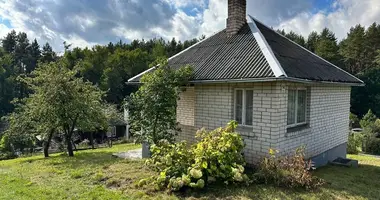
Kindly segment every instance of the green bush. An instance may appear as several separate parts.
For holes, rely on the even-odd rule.
[[[350,133],[348,139],[347,149],[347,153],[352,154],[357,154],[362,151],[363,139],[363,135],[360,133]]]
[[[15,153],[9,152],[0,152],[0,161],[3,160],[7,160],[17,158],[17,155],[13,154]]]
[[[371,137],[371,139],[370,137],[366,143],[366,152],[372,154],[376,155],[380,155],[380,138]]]
[[[372,126],[375,122],[377,118],[375,114],[373,113],[371,109],[366,113],[367,114],[363,116],[362,120],[360,120],[360,124],[362,128],[364,128]]]
[[[231,122],[224,128],[219,128],[210,132],[203,130],[198,131],[197,136],[200,140],[197,144],[191,147],[187,146],[186,142],[171,144],[167,142],[160,142],[159,145],[155,145],[151,148],[152,154],[152,158],[147,161],[147,164],[151,166],[160,173],[158,177],[152,177],[151,180],[141,180],[138,185],[142,186],[151,182],[155,185],[157,189],[168,189],[172,191],[177,191],[185,187],[189,187],[199,189],[203,188],[208,184],[215,182],[219,182],[227,184],[232,183],[248,183],[248,176],[244,173],[245,169],[244,167],[245,163],[242,153],[244,146],[243,141],[239,134],[234,132],[237,122]]]
[[[254,175],[255,181],[259,183],[272,184],[279,186],[287,187],[292,188],[299,188],[312,189],[318,187],[324,183],[322,179],[316,177],[311,174],[310,170],[312,166],[310,161],[305,164],[304,148],[298,148],[293,155],[282,157],[276,157],[276,151],[271,149],[270,152],[271,156],[263,159],[259,165],[259,169]]]

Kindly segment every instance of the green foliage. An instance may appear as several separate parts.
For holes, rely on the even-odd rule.
[[[65,62],[60,61],[55,63],[53,62],[41,65],[33,73],[33,77],[28,77],[23,80],[30,88],[34,93],[23,100],[23,104],[18,105],[20,108],[15,111],[14,116],[20,115],[24,117],[24,113],[29,113],[27,119],[32,125],[30,130],[42,135],[44,139],[53,129],[63,133],[68,149],[69,155],[73,156],[71,141],[73,133],[75,128],[85,131],[93,131],[99,128],[105,129],[108,125],[106,116],[103,109],[105,107],[102,100],[103,93],[98,88],[76,76],[77,71],[68,69]],[[19,120],[14,120],[14,123],[10,123],[10,130],[15,130],[24,124]]]
[[[1,152],[0,150],[0,161],[5,160],[7,160],[17,158],[17,155],[15,153],[11,152]]]
[[[370,108],[375,114],[380,115],[380,103],[379,105],[380,99],[380,67],[378,66],[366,70],[357,76],[367,85],[364,87],[352,87],[352,96],[351,101],[352,107],[352,111],[361,116],[365,115]]]
[[[153,167],[157,171],[165,172],[169,176],[181,176],[182,174],[187,172],[187,170],[191,165],[192,160],[194,156],[191,154],[193,154],[188,147],[186,142],[183,142],[172,144],[165,140],[161,140],[158,144],[151,147],[152,154],[151,159],[147,160],[146,164]]]
[[[293,155],[282,157],[276,157],[276,151],[270,148],[270,152],[271,156],[263,159],[259,165],[259,170],[254,175],[256,181],[260,183],[273,184],[284,187],[294,188],[298,188],[313,189],[321,186],[324,182],[323,180],[312,175],[310,171],[311,167],[311,161],[305,163],[304,148],[298,148]]]
[[[370,110],[369,109],[367,113],[362,119],[361,121],[360,119],[360,124],[362,128],[371,127],[373,126],[377,118],[376,115],[374,115],[371,109]]]
[[[370,137],[366,143],[366,152],[372,154],[376,155],[380,155],[380,138],[372,137]]]
[[[191,67],[187,66],[181,68],[177,70],[170,69],[165,60],[162,60],[160,65],[152,72],[144,75],[141,80],[142,85],[137,92],[131,95],[127,105],[131,124],[131,131],[138,140],[140,142],[146,141],[154,144],[163,139],[173,142],[174,136],[178,130],[176,120],[176,109],[180,91],[182,86],[185,86],[191,77],[193,72]]]
[[[358,116],[352,113],[350,113],[349,118],[350,121],[349,124],[350,129],[354,128],[359,126],[359,120]]]
[[[218,182],[227,184],[234,183],[248,183],[248,178],[244,169],[245,162],[242,153],[244,146],[243,141],[239,134],[234,132],[237,122],[231,122],[224,128],[219,128],[213,131],[208,132],[204,130],[200,130],[196,135],[200,140],[197,144],[191,147],[187,146],[186,142],[171,144],[167,142],[162,142],[152,147],[152,158],[146,162],[161,174],[157,177],[151,178],[157,189],[162,189],[166,188],[173,191],[177,191],[185,187],[200,189],[204,188],[206,185],[217,181]],[[140,186],[148,183],[150,181],[142,180],[139,184]]]
[[[219,128],[213,131],[209,132],[204,129],[198,131],[197,136],[201,140],[197,144],[193,151],[195,155],[195,162],[192,166],[196,169],[200,169],[204,173],[206,177],[211,177],[221,179],[227,183],[230,182],[241,182],[248,178],[243,175],[245,162],[242,153],[244,146],[243,140],[239,134],[234,132],[237,125],[236,121],[232,121],[224,128]]]
[[[362,151],[363,139],[364,139],[362,134],[360,133],[349,133],[347,148],[347,153],[352,154],[357,154],[361,152]]]

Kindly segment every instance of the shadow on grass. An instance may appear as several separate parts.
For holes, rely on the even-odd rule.
[[[380,178],[380,166],[369,165],[365,164],[360,164],[358,168],[350,168],[338,166],[327,166],[318,170],[315,174],[320,177],[327,181],[327,185],[323,187],[329,190],[347,194],[350,196],[358,196],[367,199],[377,199],[379,198]]]
[[[30,159],[22,161],[22,163],[26,163],[26,162],[30,163],[35,162],[43,162],[47,165],[51,165],[58,168],[70,168],[74,169],[78,168],[97,167],[97,168],[102,167],[113,164],[123,159],[113,157],[111,152],[82,152],[77,154],[73,157],[68,157],[67,155],[63,154],[52,156],[48,158],[44,158]]]

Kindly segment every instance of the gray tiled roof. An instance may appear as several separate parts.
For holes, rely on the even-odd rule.
[[[256,20],[254,20],[258,28],[259,29],[271,48],[275,56],[288,77],[311,80],[318,81],[336,82],[357,83],[362,83],[358,79],[312,53],[279,34]]]
[[[360,80],[310,52],[302,47],[294,43],[256,20],[252,18],[252,22],[243,26],[238,34],[228,38],[225,29],[216,34],[202,41],[169,59],[168,64],[175,69],[185,65],[190,65],[194,67],[194,81],[230,81],[274,79],[287,79],[291,81],[298,80],[362,84]],[[140,82],[141,74],[129,80],[129,82]]]
[[[188,64],[194,66],[194,80],[213,80],[236,79],[274,77],[274,75],[260,48],[251,32],[251,31],[247,23],[239,32],[239,33],[231,37],[227,37],[226,30],[224,30],[209,38],[179,55],[169,60],[169,65],[177,68]]]

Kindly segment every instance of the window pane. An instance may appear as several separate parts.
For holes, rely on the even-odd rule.
[[[288,93],[288,102],[287,119],[287,124],[290,125],[295,123],[295,106],[296,94],[296,90],[289,90]]]
[[[243,95],[242,90],[236,90],[236,94],[235,111],[235,120],[240,124],[242,124],[242,111],[243,101],[243,97],[242,97]]]
[[[306,121],[306,90],[298,90],[298,101],[297,118],[297,123],[307,122]]]
[[[248,90],[246,91],[245,106],[245,125],[252,125],[253,117],[253,92],[252,90]]]

